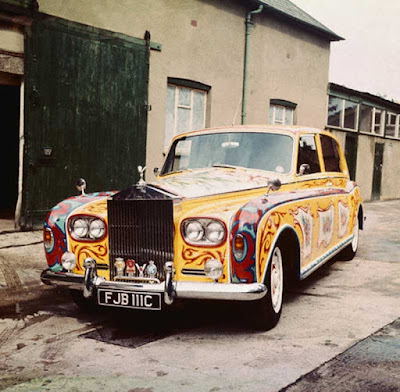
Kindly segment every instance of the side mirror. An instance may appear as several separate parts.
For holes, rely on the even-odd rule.
[[[86,182],[83,178],[79,178],[76,183],[76,187],[79,192],[81,192],[81,195],[84,196],[85,194],[86,186]]]
[[[271,190],[276,191],[278,191],[282,185],[280,180],[278,179],[280,178],[273,178],[268,181],[268,189],[266,195],[268,195]]]
[[[305,163],[301,165],[299,169],[299,173],[297,174],[302,175],[309,174],[310,172],[310,165]]]

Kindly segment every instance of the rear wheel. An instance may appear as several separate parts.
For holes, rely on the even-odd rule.
[[[352,260],[355,256],[357,252],[359,241],[359,220],[357,219],[356,218],[353,230],[353,238],[351,242],[340,254],[340,259],[345,261],[349,261]]]
[[[272,253],[272,256],[267,271],[265,279],[265,283],[267,287],[267,294],[261,299],[256,302],[256,314],[254,314],[256,328],[263,330],[268,330],[274,327],[278,322],[281,315],[283,299],[284,273],[282,252],[278,244],[276,245]]]

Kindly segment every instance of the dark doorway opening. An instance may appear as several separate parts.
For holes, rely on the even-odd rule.
[[[345,155],[348,167],[350,178],[351,180],[355,181],[356,177],[357,156],[358,148],[358,134],[348,133],[346,134],[345,147]]]
[[[19,125],[20,113],[20,86],[14,86],[0,85],[0,91],[1,137],[2,145],[0,157],[0,166],[1,170],[0,179],[1,188],[0,205],[0,219],[14,219],[16,206],[18,195],[18,179],[19,157]]]
[[[372,193],[371,200],[379,200],[381,195],[382,170],[383,166],[383,162],[384,144],[382,143],[376,143],[375,148],[374,165],[373,174]]]

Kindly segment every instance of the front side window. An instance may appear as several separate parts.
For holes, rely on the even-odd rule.
[[[304,135],[300,137],[299,146],[297,166],[297,173],[301,175],[321,172],[315,139],[315,135]]]
[[[214,167],[224,167],[233,168],[240,167],[270,171],[280,174],[290,173],[291,169],[293,150],[293,139],[289,136],[270,133],[252,132],[225,132],[219,133],[189,136],[176,140],[172,146],[162,171],[162,175],[174,172],[190,169],[198,169]]]
[[[322,149],[324,163],[325,167],[325,171],[330,172],[341,172],[340,161],[339,147],[334,139],[330,137],[325,135],[321,135],[320,137]]]
[[[291,125],[295,124],[294,123],[294,108],[288,107],[281,105],[272,104],[270,105],[270,109],[269,120],[270,124]]]
[[[173,137],[181,133],[194,130],[203,129],[205,126],[205,120],[206,106],[207,92],[202,90],[185,87],[169,84],[167,88],[166,122],[165,131],[165,141],[164,145],[167,146]]]

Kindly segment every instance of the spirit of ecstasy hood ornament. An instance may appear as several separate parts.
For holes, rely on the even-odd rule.
[[[146,169],[146,165],[145,167],[142,167],[140,164],[137,168],[138,172],[140,176],[140,180],[138,181],[137,185],[142,186],[146,185],[146,183],[143,177],[144,177],[144,173]]]

